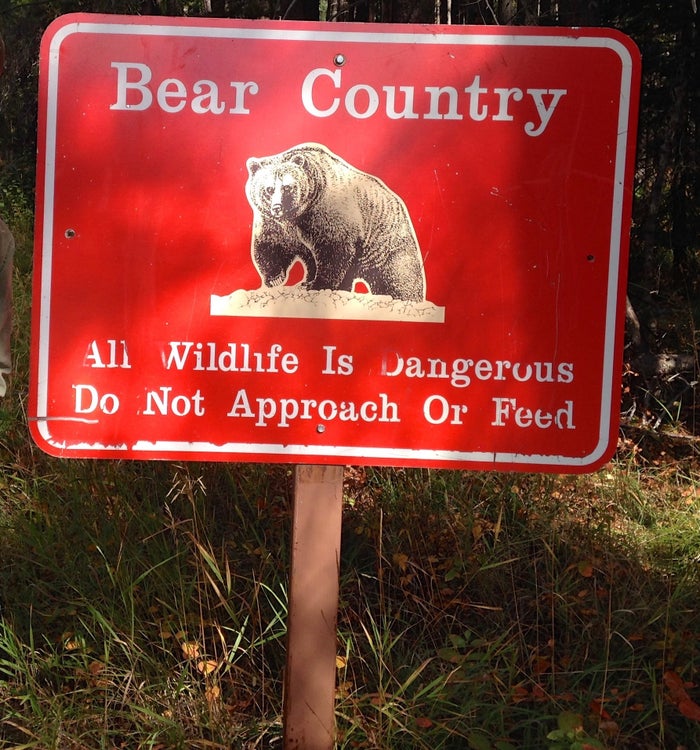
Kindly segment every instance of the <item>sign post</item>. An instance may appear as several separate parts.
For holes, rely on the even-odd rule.
[[[341,535],[343,471],[341,466],[303,465],[296,467],[290,580],[287,657],[284,704],[284,750],[325,750],[333,747],[335,732],[334,706],[336,665],[336,627],[339,586],[339,563]]]
[[[43,450],[60,457],[284,462],[314,466],[298,468],[289,657],[305,668],[306,616],[331,626],[341,496],[338,465],[357,464],[514,471],[581,472],[599,469],[615,452],[640,59],[634,43],[616,31],[597,29],[414,26],[129,17],[77,14],[54,21],[42,41],[30,415],[32,436]],[[308,705],[324,738],[332,720],[291,667],[287,683],[288,747],[310,747],[311,722],[296,722],[298,706]],[[298,583],[314,565],[326,592],[322,606],[304,599],[309,587]]]

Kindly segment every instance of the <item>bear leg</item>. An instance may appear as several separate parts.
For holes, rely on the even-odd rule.
[[[336,249],[316,247],[315,254],[317,271],[314,279],[308,284],[308,288],[315,290],[340,290],[351,291],[356,275],[351,253],[338,253]]]
[[[362,275],[369,287],[371,293],[377,295],[387,295],[395,299],[422,302],[426,299],[425,282],[422,266],[415,253],[395,253],[384,265],[367,269]]]
[[[284,251],[280,248],[271,244],[263,242],[257,242],[253,244],[252,254],[253,260],[261,279],[263,285],[267,287],[274,287],[284,284],[294,258],[292,254]]]

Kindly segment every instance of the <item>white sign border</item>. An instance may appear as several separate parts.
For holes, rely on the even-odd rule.
[[[87,451],[116,453],[130,451],[137,458],[147,458],[154,454],[266,455],[272,463],[275,457],[291,456],[300,458],[377,459],[383,462],[446,463],[540,466],[581,470],[597,462],[610,447],[615,369],[615,351],[623,221],[624,191],[631,109],[634,63],[628,48],[614,37],[578,35],[575,28],[568,34],[542,35],[530,32],[521,34],[457,33],[431,33],[428,25],[425,32],[403,31],[399,25],[394,33],[363,26],[357,30],[329,30],[326,25],[317,30],[280,27],[185,25],[154,23],[135,24],[122,21],[88,20],[90,16],[80,14],[77,21],[65,23],[69,16],[57,21],[64,24],[51,39],[48,58],[45,141],[43,171],[44,175],[42,253],[36,404],[37,429],[43,440],[63,455]],[[206,442],[170,441],[136,441],[133,445],[65,444],[54,441],[51,436],[48,406],[50,308],[53,251],[53,224],[60,47],[66,39],[75,34],[126,35],[298,41],[309,43],[317,42],[476,46],[497,46],[606,48],[617,54],[621,63],[620,92],[613,192],[604,349],[601,384],[602,388],[598,443],[591,453],[583,457],[499,452],[472,452],[420,449],[265,443],[228,443],[220,445]]]

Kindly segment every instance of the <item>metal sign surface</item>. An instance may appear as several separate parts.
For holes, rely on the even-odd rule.
[[[68,15],[51,25],[42,43],[31,401],[32,436],[45,451],[62,456],[345,463],[577,472],[595,469],[610,457],[616,441],[626,264],[639,75],[638,51],[626,37],[609,30],[321,24]]]

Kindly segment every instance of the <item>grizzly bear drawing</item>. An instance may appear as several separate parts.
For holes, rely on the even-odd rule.
[[[300,260],[307,269],[302,287],[312,290],[337,290],[352,291],[355,281],[363,280],[371,293],[409,301],[424,301],[426,293],[422,256],[407,209],[403,201],[379,179],[355,168],[320,144],[304,143],[274,156],[247,159],[248,176],[246,194],[254,214],[251,247],[252,258],[265,288],[283,285],[295,260]]]

